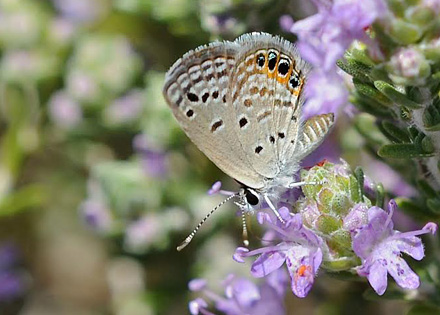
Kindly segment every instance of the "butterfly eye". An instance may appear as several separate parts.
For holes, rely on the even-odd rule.
[[[256,61],[259,68],[263,68],[265,64],[265,57],[261,52],[257,57]]]
[[[268,67],[271,72],[275,69],[276,64],[277,60],[277,55],[274,51],[270,51],[268,55]]]
[[[298,75],[296,74],[292,74],[291,79],[289,81],[289,86],[293,89],[294,89],[300,85],[300,80]]]
[[[246,192],[245,197],[247,202],[252,206],[258,205],[259,203],[259,199],[257,195],[252,191],[248,189],[246,189]]]
[[[278,72],[281,76],[285,77],[288,72],[290,67],[290,63],[288,59],[283,58],[281,59],[280,60],[278,66]]]

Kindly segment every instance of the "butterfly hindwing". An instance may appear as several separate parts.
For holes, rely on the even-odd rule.
[[[334,116],[333,112],[328,114],[316,115],[306,120],[303,126],[303,131],[298,142],[298,147],[296,158],[300,160],[307,156],[313,151],[321,144],[333,125],[334,123]]]

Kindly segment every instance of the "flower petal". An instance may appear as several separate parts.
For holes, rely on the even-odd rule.
[[[399,286],[406,289],[415,289],[419,287],[420,281],[418,276],[399,255],[392,260],[388,262],[387,269],[390,274],[394,279]]]
[[[286,257],[285,253],[281,251],[275,251],[271,252],[265,253],[256,259],[251,268],[251,272],[254,277],[263,277],[269,274],[275,270],[279,268],[284,264]]]
[[[233,258],[236,262],[243,263],[245,262],[243,258],[249,251],[249,249],[245,247],[238,247],[235,252],[233,256]]]
[[[208,306],[206,302],[206,301],[201,298],[198,298],[189,302],[189,306],[190,314],[195,315],[200,314],[200,311]]]
[[[310,248],[299,245],[293,247],[290,249],[286,258],[286,263],[291,279],[291,287],[294,294],[301,298],[306,297],[313,285],[314,281],[314,277],[319,267],[322,260],[322,253],[319,248],[313,253]]]
[[[370,284],[376,292],[379,295],[383,295],[386,290],[387,286],[387,270],[385,266],[379,261],[377,261],[373,263],[369,269],[369,274],[367,277]]]
[[[197,278],[192,280],[188,283],[188,287],[191,291],[195,292],[200,291],[206,288],[207,284],[207,282],[205,279]]]
[[[239,305],[246,309],[250,307],[254,304],[261,298],[258,287],[252,282],[248,280],[240,278],[236,280],[233,284],[233,296],[237,301]]]
[[[420,238],[414,236],[412,237],[407,237],[402,239],[398,239],[394,241],[396,246],[398,250],[412,257],[417,260],[421,260],[424,256],[424,248]]]

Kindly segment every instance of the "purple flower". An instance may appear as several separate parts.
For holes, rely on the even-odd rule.
[[[312,231],[304,226],[302,222],[301,214],[294,214],[286,223],[282,228],[272,223],[268,215],[265,217],[266,223],[275,231],[282,240],[278,245],[265,247],[248,252],[239,247],[233,257],[238,261],[242,260],[242,257],[246,257],[261,254],[254,262],[251,268],[251,272],[254,277],[265,277],[286,264],[291,280],[291,288],[294,294],[299,297],[305,297],[311,289],[314,282],[314,278],[317,273],[323,258],[323,254],[322,250],[324,243],[321,238]]]
[[[26,284],[25,280],[24,273],[18,269],[16,265],[18,261],[19,257],[19,253],[17,248],[14,244],[10,243],[6,243],[1,245],[0,250],[0,303],[3,301],[10,301],[19,297],[23,295],[26,290]]]
[[[376,182],[381,182],[385,188],[394,195],[398,196],[411,198],[417,196],[417,191],[402,178],[403,177],[387,164],[375,159],[366,157],[368,158],[365,164],[364,168],[365,172],[369,176],[365,176],[364,185],[364,189],[368,195],[375,196],[375,190]]]
[[[341,77],[334,71],[325,72],[316,68],[309,75],[305,89],[306,96],[308,100],[304,109],[304,117],[307,118],[317,114],[332,112],[337,112],[338,108],[346,103],[348,98],[348,91],[342,81]]]
[[[80,206],[80,213],[83,219],[88,226],[97,231],[103,233],[109,233],[113,226],[113,220],[112,215],[106,204],[102,201],[97,199],[86,199]]]
[[[362,265],[356,269],[358,274],[366,277],[377,294],[383,295],[387,287],[387,274],[389,273],[400,287],[407,289],[417,289],[420,283],[419,278],[401,256],[402,251],[417,260],[421,260],[424,256],[424,249],[420,238],[415,236],[430,233],[435,234],[437,227],[435,223],[428,223],[425,227],[417,231],[402,233],[393,229],[393,224],[391,218],[396,207],[394,200],[390,200],[388,208],[389,212],[388,214],[382,209],[374,206],[368,210],[368,223],[353,231],[352,234],[354,252],[362,259]]]
[[[365,33],[365,28],[369,27],[373,22],[385,12],[385,3],[381,0],[366,1],[350,0],[337,0],[332,2],[323,0],[316,0],[315,3],[319,13],[297,22],[291,27],[290,31],[297,34],[299,38],[299,48],[304,57],[315,66],[321,66],[326,72],[334,67],[335,61],[341,57],[344,52],[355,39],[360,39],[366,41],[370,41]]]
[[[9,301],[15,299],[23,294],[25,289],[23,283],[23,279],[21,279],[21,275],[18,273],[6,271],[0,271],[0,301]]]
[[[58,11],[66,18],[76,22],[82,23],[87,22],[91,22],[101,17],[105,14],[107,10],[106,6],[105,1],[75,0],[53,0],[55,6]]]
[[[213,195],[219,193],[221,189],[222,184],[221,181],[216,181],[208,191],[208,195]]]
[[[147,136],[143,134],[138,134],[133,140],[133,145],[136,151],[141,155],[143,167],[148,175],[157,178],[165,177],[167,173],[167,156],[165,151],[158,146],[153,144],[153,143]]]
[[[316,68],[310,74],[306,86],[306,93],[308,100],[304,109],[304,115],[308,117],[320,113],[335,112],[337,108],[347,103],[348,94],[341,78],[337,73],[336,61],[342,57],[345,51],[355,39],[359,39],[368,42],[372,42],[365,33],[365,28],[369,26],[380,16],[385,12],[385,5],[382,0],[365,1],[351,0],[337,0],[333,1],[318,0],[314,1],[319,13],[295,23],[291,26],[290,31],[298,35],[298,47],[303,57]],[[286,17],[282,17],[283,28],[290,24]]]
[[[83,117],[82,109],[77,101],[70,97],[66,92],[62,91],[58,91],[52,95],[49,101],[49,111],[51,118],[55,124],[61,128],[66,129],[70,129],[76,127],[81,121]]]
[[[144,101],[144,94],[141,90],[133,89],[123,96],[115,100],[106,108],[104,113],[105,117],[110,124],[128,124],[138,120],[142,113]]]
[[[146,215],[128,225],[125,234],[124,244],[127,250],[137,252],[143,251],[156,242],[163,238],[164,232],[167,232],[162,228],[161,219],[157,214],[150,213]]]
[[[189,285],[190,289],[194,291],[202,291],[206,297],[215,302],[216,309],[226,314],[237,315],[253,314],[260,315],[272,313],[275,314],[285,314],[285,309],[283,303],[285,291],[281,288],[286,286],[286,274],[281,270],[274,273],[266,279],[267,281],[258,285],[247,279],[243,278],[238,278],[233,275],[228,276],[223,284],[225,288],[225,297],[220,296],[206,288],[204,280],[198,279],[192,280]],[[189,307],[191,314],[214,314],[207,310],[208,304],[203,298],[197,298],[189,303]],[[203,286],[199,285],[203,282]]]

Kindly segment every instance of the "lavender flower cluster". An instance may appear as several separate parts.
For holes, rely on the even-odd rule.
[[[381,296],[385,293],[388,283],[388,274],[394,278],[398,286],[405,289],[417,289],[420,284],[419,278],[402,257],[402,253],[420,261],[424,256],[424,248],[419,235],[437,233],[437,224],[430,222],[420,229],[408,232],[401,232],[394,229],[392,218],[397,208],[395,201],[391,199],[386,210],[372,203],[364,193],[363,178],[357,178],[345,163],[335,164],[325,161],[301,173],[301,180],[307,182],[325,182],[317,185],[308,185],[303,188],[303,195],[292,205],[292,211],[285,207],[278,209],[285,223],[281,223],[274,214],[263,211],[257,213],[257,221],[267,229],[263,237],[263,247],[251,250],[245,247],[238,247],[233,257],[238,263],[244,263],[246,257],[259,256],[252,263],[250,272],[254,278],[266,278],[259,288],[247,280],[237,280],[226,285],[226,298],[221,298],[205,289],[205,282],[198,280],[190,283],[190,290],[195,291],[202,291],[208,299],[216,302],[216,308],[228,314],[247,314],[254,309],[264,310],[269,309],[282,309],[281,302],[285,291],[280,289],[287,284],[286,278],[281,276],[286,268],[290,276],[290,288],[297,297],[305,298],[311,290],[320,269],[330,272],[346,271],[366,278],[376,293]],[[209,314],[207,302],[200,297],[190,303],[191,314]],[[263,295],[260,291],[270,285],[272,294]],[[214,188],[217,192],[220,184],[216,183]]]
[[[365,29],[372,25],[375,20],[384,14],[386,6],[382,0],[364,1],[338,1],[317,0],[313,1],[316,5],[318,13],[295,23],[287,16],[282,17],[281,24],[284,29],[298,35],[298,47],[303,57],[313,65],[314,69],[308,79],[306,90],[308,101],[305,110],[307,116],[311,116],[319,112],[337,112],[337,109],[347,103],[348,92],[338,72],[336,61],[342,57],[354,40],[360,40],[371,43],[370,39],[365,32]]]
[[[438,210],[438,159],[433,152],[438,152],[438,96],[438,72],[430,77],[433,71],[438,71],[438,25],[433,21],[440,11],[440,1],[400,1],[312,0],[317,9],[317,14],[296,22],[289,16],[280,17],[280,26],[284,31],[296,33],[298,40],[297,44],[302,56],[314,66],[306,85],[307,100],[303,113],[305,117],[328,112],[338,113],[344,106],[353,117],[355,112],[347,107],[350,94],[360,110],[381,117],[399,117],[409,125],[408,135],[397,126],[378,120],[378,124],[382,123],[389,139],[410,142],[403,144],[391,144],[382,138],[375,141],[387,145],[379,152],[380,156],[398,158],[427,158],[420,162],[419,171],[423,177],[427,177],[429,184],[424,183],[429,198],[426,206],[435,214]],[[343,160],[340,164],[324,162],[301,172],[301,181],[323,183],[319,185],[305,185],[300,198],[278,210],[286,224],[281,223],[273,214],[260,211],[257,215],[258,222],[266,229],[261,248],[238,247],[232,258],[241,264],[255,255],[250,270],[252,277],[264,279],[259,288],[270,282],[274,275],[287,269],[293,294],[300,298],[306,297],[311,291],[319,270],[335,273],[343,271],[365,278],[378,295],[383,295],[388,288],[388,274],[401,289],[417,289],[420,285],[420,278],[404,259],[403,254],[420,261],[426,254],[420,235],[437,233],[437,224],[432,221],[413,231],[402,232],[394,228],[393,217],[398,208],[396,200],[407,210],[414,204],[403,198],[390,199],[386,208],[380,192],[373,189],[372,180],[361,173],[354,173]],[[255,285],[251,289],[244,284],[249,280],[241,280],[243,284],[226,286],[226,300],[235,307],[224,308],[225,299],[191,283],[190,290],[204,293],[205,299],[199,297],[190,303],[191,314],[210,314],[207,301],[214,301],[216,309],[229,314],[246,314],[258,305],[261,310],[269,309],[263,305],[276,304],[284,295],[284,290],[270,300],[262,296]],[[372,130],[361,125],[362,134],[368,139]],[[221,192],[220,184],[216,183],[210,192]],[[401,177],[392,171],[398,178],[399,185],[407,185]],[[375,121],[370,115],[357,120]],[[395,191],[396,195],[407,196],[409,192]],[[285,279],[279,278],[278,286],[286,285]],[[381,134],[374,124],[370,124],[374,131]],[[423,140],[421,148],[415,146]],[[413,190],[409,195],[418,196]],[[393,192],[394,187],[385,187]],[[249,299],[243,302],[243,295]],[[338,64],[348,75],[339,69]],[[273,307],[279,311],[281,306]]]

